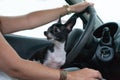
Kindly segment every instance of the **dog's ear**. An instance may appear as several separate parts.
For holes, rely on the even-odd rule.
[[[67,29],[71,31],[74,26],[76,23],[76,21],[78,17],[76,14],[74,14],[67,20],[68,21],[64,24]]]
[[[58,22],[56,23],[61,24],[62,24],[61,21],[61,17],[60,15]]]

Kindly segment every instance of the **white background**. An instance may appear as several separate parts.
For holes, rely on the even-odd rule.
[[[51,8],[63,6],[65,4],[66,4],[64,0],[0,0],[0,15],[7,16],[17,16],[27,14],[27,13],[39,10],[45,9],[49,9]],[[94,6],[97,11],[97,12],[100,17],[104,22],[111,21],[116,21],[120,20],[120,11],[119,9],[120,5],[118,1],[120,0],[87,0],[94,3],[95,4]],[[43,33],[47,28],[49,26],[53,23],[55,22],[52,22],[48,24],[32,30],[21,31],[14,34],[29,36],[42,38],[43,37],[44,37]],[[64,19],[64,21],[67,20],[68,16],[67,15]],[[81,26],[79,25],[81,24],[77,25],[77,26]]]

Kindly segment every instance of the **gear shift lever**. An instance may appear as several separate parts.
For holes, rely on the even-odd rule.
[[[103,30],[101,40],[101,45],[112,46],[112,38],[110,34],[110,31],[108,27],[105,27]]]

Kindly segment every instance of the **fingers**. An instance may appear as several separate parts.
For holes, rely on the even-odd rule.
[[[87,1],[89,7],[90,6],[94,6],[94,3],[88,2]]]
[[[73,12],[80,12],[84,10],[89,6],[93,6],[94,4],[86,1],[84,2],[82,2],[74,5],[70,7]]]
[[[104,79],[103,78],[100,72],[96,70],[87,68],[82,68],[84,69],[81,69],[77,71],[69,72],[69,76],[70,75],[74,78],[75,76],[75,79],[73,79],[69,78],[72,80],[106,80]]]
[[[98,80],[102,80],[103,78],[100,72],[97,70],[86,68],[83,69],[88,73],[89,78],[90,77]]]
[[[103,78],[100,72],[96,70],[94,73],[95,78],[99,80],[102,80]]]

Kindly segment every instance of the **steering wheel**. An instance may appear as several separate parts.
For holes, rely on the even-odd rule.
[[[80,35],[78,40],[70,51],[67,55],[66,61],[65,65],[69,65],[78,55],[82,55],[82,53],[80,53],[89,39],[91,37],[93,30],[95,27],[94,28],[95,22],[95,17],[97,17],[95,9],[91,6],[89,6],[85,11],[85,12],[89,12],[90,16],[89,15],[89,19],[87,23],[87,24],[84,29],[84,32]]]

